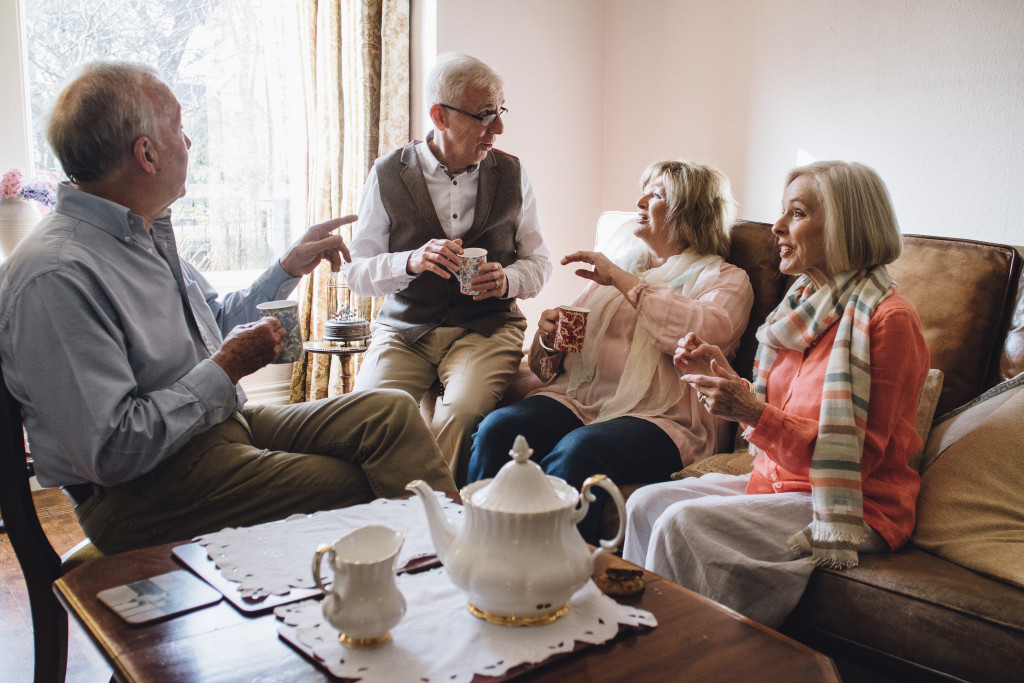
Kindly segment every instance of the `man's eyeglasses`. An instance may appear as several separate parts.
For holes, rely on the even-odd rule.
[[[438,103],[441,107],[463,114],[480,122],[485,127],[490,127],[498,117],[504,115],[509,111],[504,106],[500,107],[498,112],[484,115],[477,115],[449,105],[441,103]]]

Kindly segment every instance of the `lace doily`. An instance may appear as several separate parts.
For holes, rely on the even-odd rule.
[[[250,527],[228,528],[218,532],[198,537],[194,540],[203,546],[224,577],[239,584],[239,590],[245,598],[259,599],[267,595],[283,595],[300,588],[315,588],[311,571],[313,555],[319,544],[332,544],[347,533],[365,525],[380,524],[404,533],[405,539],[397,563],[399,569],[415,558],[434,554],[435,550],[429,532],[423,503],[416,498],[399,500],[378,498],[371,503],[306,515],[295,515],[283,520]],[[440,493],[436,493],[445,513],[456,523],[463,509]]]
[[[572,597],[568,614],[546,626],[512,628],[489,623],[468,613],[466,595],[452,584],[442,567],[425,572],[397,576],[397,583],[407,602],[407,611],[401,622],[392,630],[392,641],[376,650],[345,649],[338,641],[338,632],[323,618],[320,600],[308,600],[277,607],[273,613],[283,622],[278,629],[282,637],[338,677],[361,679],[363,683],[378,681],[386,683],[469,683],[475,675],[498,676],[521,664],[542,662],[555,654],[573,651],[576,642],[599,644],[616,637],[620,625],[651,628],[657,625],[654,615],[644,610],[620,604],[605,595],[590,581]]]

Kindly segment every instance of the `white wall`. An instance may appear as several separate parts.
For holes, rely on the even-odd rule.
[[[534,182],[545,226],[556,257],[589,244],[599,211],[633,207],[640,173],[651,160],[682,156],[716,164],[732,178],[742,218],[771,221],[777,214],[784,176],[802,150],[816,158],[857,160],[875,167],[888,183],[904,232],[963,237],[1024,245],[1024,2],[1017,0],[513,0],[501,2],[435,1],[438,51],[465,50],[494,66],[505,78],[510,117],[499,146],[521,157]],[[557,267],[553,281],[538,298],[523,305],[532,324],[538,312],[573,296],[580,286],[568,268]]]
[[[24,59],[23,35],[19,8],[16,0],[0,0],[0,86],[0,175],[12,166],[18,166],[30,173],[32,160],[29,141],[27,92],[23,88],[20,76]]]
[[[719,165],[733,180],[743,217],[770,221],[777,213],[785,172],[796,163],[799,149],[819,159],[859,160],[875,168],[888,183],[904,233],[940,234],[1024,245],[1024,15],[1021,0],[657,0],[607,0],[609,31],[607,83],[607,122],[612,130],[632,130],[631,135],[610,138],[603,159],[608,196],[622,205],[632,197],[629,172],[656,156],[686,155]]]

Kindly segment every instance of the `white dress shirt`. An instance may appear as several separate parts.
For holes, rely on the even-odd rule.
[[[390,220],[382,202],[375,166],[367,177],[357,211],[359,217],[350,246],[352,262],[344,267],[349,287],[356,293],[365,296],[383,296],[403,291],[416,276],[407,273],[406,267],[412,251],[389,253]],[[447,237],[453,240],[464,236],[473,225],[479,177],[478,166],[471,166],[463,173],[452,176],[433,154],[426,142],[418,142],[415,146],[428,190],[439,221]],[[516,223],[517,260],[504,269],[508,282],[507,298],[530,298],[537,295],[553,270],[550,253],[543,237],[534,192],[525,170],[520,163],[521,172],[522,204]]]

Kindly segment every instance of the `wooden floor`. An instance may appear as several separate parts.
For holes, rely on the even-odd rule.
[[[6,534],[0,534],[0,660],[0,678],[6,683],[29,683],[33,678],[34,654],[30,609],[26,588],[18,563]],[[70,502],[59,489],[47,489],[33,493],[42,526],[56,551],[61,555],[85,538],[78,524]],[[69,618],[69,646],[67,682],[72,683],[107,683],[111,677],[111,671],[74,618]]]

